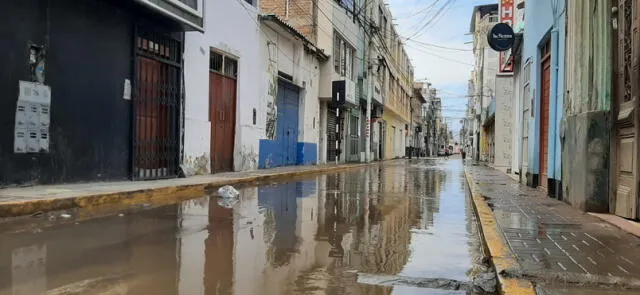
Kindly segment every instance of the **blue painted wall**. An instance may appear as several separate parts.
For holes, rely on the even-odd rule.
[[[299,149],[298,137],[299,121],[299,113],[300,109],[299,104],[299,88],[291,83],[283,80],[279,80],[278,89],[276,102],[278,115],[276,126],[276,135],[274,139],[261,139],[259,142],[259,147],[258,168],[260,169],[299,164],[298,154],[300,154]]]
[[[548,177],[561,180],[561,150],[559,134],[560,123],[563,115],[564,83],[565,28],[565,12],[566,4],[564,0],[557,0],[558,6],[555,16],[551,5],[552,0],[538,0],[534,1],[527,1],[525,7],[525,27],[524,31],[522,61],[530,60],[531,64],[530,69],[530,79],[531,91],[534,96],[534,104],[532,108],[535,116],[529,119],[529,173],[539,174],[540,128],[540,104],[541,74],[539,46],[551,37],[551,33],[554,26],[554,17],[556,21],[556,27],[558,31],[557,46],[558,50],[556,54],[552,56],[552,89],[556,86],[556,97],[550,97],[549,104],[549,142],[547,142],[549,154],[548,163]],[[557,70],[557,80],[553,80],[554,70]],[[554,69],[553,65],[557,63],[558,67]]]
[[[274,140],[262,139],[259,142],[259,155],[258,168],[261,169],[271,168],[281,166],[284,161],[284,155],[281,150],[280,143]]]
[[[297,142],[297,163],[295,164],[302,165],[313,165],[317,163],[317,144],[315,143]]]

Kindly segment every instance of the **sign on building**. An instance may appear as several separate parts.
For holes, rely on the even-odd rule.
[[[508,25],[513,27],[515,7],[514,4],[514,0],[500,0],[499,11],[500,22]],[[504,51],[499,53],[499,73],[513,73],[513,62],[507,62],[506,59],[508,58],[513,59],[513,57],[509,55]]]

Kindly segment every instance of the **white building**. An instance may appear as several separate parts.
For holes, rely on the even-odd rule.
[[[298,31],[275,15],[262,15],[260,40],[261,62],[259,68],[261,72],[260,88],[262,92],[260,98],[264,105],[259,112],[265,116],[259,120],[265,124],[265,135],[259,138],[259,168],[266,168],[289,165],[303,165],[316,164],[318,160],[320,120],[319,91],[320,70],[321,64],[328,60],[327,56]]]
[[[214,0],[206,4],[205,33],[186,33],[184,54],[185,74],[185,112],[184,153],[183,162],[185,166],[195,168],[198,173],[206,173],[224,171],[235,171],[256,169],[258,165],[258,139],[264,135],[264,116],[258,110],[265,108],[257,82],[261,80],[260,59],[258,12],[255,0],[218,1]],[[255,118],[254,113],[261,118]]]
[[[223,3],[213,3],[206,5],[205,33],[187,33],[185,39],[185,97],[184,166],[195,169],[196,173],[202,174],[226,171],[240,171],[296,164],[315,164],[317,160],[319,120],[318,89],[319,81],[319,62],[317,56],[326,61],[326,57],[298,32],[277,18],[260,16],[255,0],[237,0]]]

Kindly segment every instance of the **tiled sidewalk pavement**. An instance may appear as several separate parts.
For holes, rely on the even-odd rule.
[[[466,169],[493,210],[500,230],[521,267],[520,272],[534,281],[555,278],[561,281],[566,278],[565,282],[601,284],[624,281],[630,286],[635,286],[640,275],[640,239],[624,231],[597,218],[584,213],[560,201],[547,197],[543,192],[519,184],[503,173],[488,167],[467,165]]]

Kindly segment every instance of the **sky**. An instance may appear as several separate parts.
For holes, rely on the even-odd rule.
[[[426,81],[432,83],[432,86],[438,89],[439,95],[442,99],[443,113],[455,137],[459,138],[460,121],[465,114],[466,109],[468,81],[473,68],[472,37],[469,33],[469,28],[473,7],[481,4],[497,3],[497,0],[387,0],[391,10],[398,33],[405,38],[405,49],[413,63],[415,81]]]

